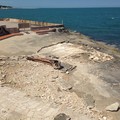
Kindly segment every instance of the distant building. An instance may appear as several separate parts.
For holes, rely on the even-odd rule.
[[[10,6],[6,6],[0,5],[0,9],[11,9],[14,8]]]

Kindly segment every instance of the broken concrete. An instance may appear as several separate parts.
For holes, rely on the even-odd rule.
[[[1,119],[6,119],[10,118],[14,119],[18,117],[25,120],[29,119],[34,120],[53,120],[58,114],[63,113],[70,116],[71,119],[76,120],[106,120],[119,120],[120,115],[119,112],[106,112],[105,107],[115,101],[119,101],[120,97],[119,92],[119,86],[113,87],[111,85],[112,83],[119,85],[120,81],[119,76],[120,65],[119,59],[120,61],[119,52],[109,46],[100,43],[96,43],[90,40],[84,36],[77,34],[69,33],[57,33],[40,36],[36,34],[30,33],[31,34],[26,34],[20,37],[15,37],[10,39],[6,39],[6,41],[1,41],[0,48],[0,55],[7,55],[0,58],[1,65],[0,68],[0,76],[6,75],[5,79],[1,79],[0,95],[1,101],[0,108],[3,108],[3,112],[0,112]],[[31,56],[44,56],[50,59],[57,59],[65,68],[64,73],[61,68],[61,70],[56,70],[52,67],[41,62],[35,62],[27,60],[26,58]],[[90,60],[90,56],[97,56],[97,59],[93,57]],[[70,69],[75,66],[77,66],[76,69]],[[104,45],[104,52],[102,51]],[[102,49],[95,49],[100,48]],[[38,52],[36,51],[41,50]],[[1,48],[4,47],[4,49]]]
[[[115,103],[114,103],[106,107],[106,109],[107,111],[116,112],[119,110],[120,106],[118,102],[117,102]]]

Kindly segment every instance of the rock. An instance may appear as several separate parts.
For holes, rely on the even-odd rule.
[[[91,105],[92,106],[87,106],[87,109],[93,109],[94,108],[94,104],[93,106]]]
[[[84,96],[84,99],[87,105],[87,109],[93,109],[95,106],[95,101],[92,95],[88,94]]]
[[[103,117],[103,120],[107,120],[107,117]]]
[[[51,80],[51,82],[56,82],[56,80]]]
[[[19,57],[17,56],[12,56],[11,55],[10,60],[15,60],[15,61],[19,60]]]
[[[57,115],[54,119],[55,120],[71,120],[71,118],[67,115],[63,113],[61,113]]]
[[[0,75],[0,80],[1,80],[5,79],[6,75]]]
[[[102,49],[98,47],[99,48],[95,48],[98,50]]]
[[[5,63],[5,61],[1,61],[0,64],[0,66],[3,66]]]
[[[69,85],[65,84],[65,86],[63,83],[60,87],[61,90],[68,91],[72,89],[73,87],[72,86],[68,84]]]
[[[4,61],[8,59],[9,57],[4,56],[0,56],[0,61]]]
[[[117,112],[118,111],[120,106],[118,102],[112,104],[111,105],[106,107],[106,111]]]
[[[2,78],[6,78],[6,77],[5,73],[3,76],[2,74]]]
[[[78,66],[70,65],[69,63],[65,63],[61,62],[62,69],[61,67],[62,72],[68,74],[76,68]]]
[[[65,89],[65,87],[61,90],[68,91],[72,89],[72,86],[67,87]]]
[[[69,74],[69,71],[67,71],[66,74]]]
[[[56,79],[60,76],[57,75],[52,76],[53,79]]]

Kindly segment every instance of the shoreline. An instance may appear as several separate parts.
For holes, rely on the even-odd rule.
[[[115,43],[110,43],[104,42],[107,40],[103,39],[99,40],[101,39],[97,39],[89,35],[87,35],[83,33],[79,32],[81,31],[71,30],[69,29],[67,30],[73,33],[82,34],[84,36],[85,36],[91,40],[95,41],[99,43],[103,43],[104,44],[115,48],[120,50],[120,45],[116,45]],[[74,33],[74,31],[75,31],[75,32]]]
[[[96,38],[96,40],[90,36],[88,36],[84,34],[80,33],[82,32],[77,32],[71,31],[71,33],[76,34],[82,35],[83,37],[83,38],[87,39],[87,40],[99,45],[100,45],[101,48],[102,46],[103,50],[105,46],[106,50],[108,48],[113,49],[114,52],[114,50],[119,53],[120,53],[120,48],[114,44],[109,44],[105,42],[97,40]],[[101,51],[104,52],[106,51]],[[99,51],[99,48],[98,49]]]

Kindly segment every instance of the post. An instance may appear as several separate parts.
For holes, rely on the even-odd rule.
[[[62,19],[62,24],[63,26],[64,22]]]

